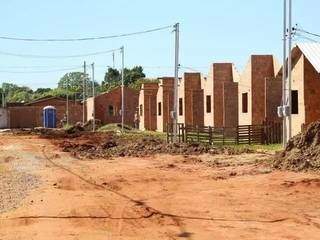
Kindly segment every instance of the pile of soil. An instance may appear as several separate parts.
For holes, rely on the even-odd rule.
[[[171,144],[160,138],[152,136],[141,136],[133,138],[127,138],[111,132],[103,133],[95,133],[85,132],[80,135],[66,135],[60,139],[53,139],[54,143],[65,152],[69,152],[73,155],[80,158],[98,158],[121,157],[127,156],[140,157],[149,156],[162,153],[169,154],[197,155],[206,153],[211,154],[232,154],[251,153],[253,150],[242,148],[244,149],[237,149],[229,147],[216,147],[194,143],[187,144],[183,143],[177,143]]]
[[[99,119],[95,119],[95,121],[92,120],[94,119],[91,119],[88,121],[84,124],[83,124],[82,128],[83,126],[83,130],[88,131],[92,131],[93,129],[93,123],[95,123],[95,129],[97,129],[101,127],[102,125],[101,121]]]
[[[320,171],[320,121],[316,121],[311,124],[301,133],[290,139],[284,151],[276,155],[275,159],[273,161],[273,167],[280,169],[284,169],[296,171],[305,171],[309,170]]]

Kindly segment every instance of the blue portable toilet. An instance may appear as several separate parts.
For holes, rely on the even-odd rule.
[[[43,124],[45,128],[56,128],[56,108],[52,106],[47,106],[43,108]]]

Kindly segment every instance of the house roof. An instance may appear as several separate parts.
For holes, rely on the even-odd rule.
[[[297,45],[300,50],[301,50],[303,54],[309,61],[311,63],[318,73],[320,73],[320,43],[298,43]]]
[[[30,102],[29,102],[24,105],[30,105],[36,103],[42,102],[54,99],[64,101],[66,101],[66,99],[59,97],[52,96],[50,97],[45,97],[39,98]]]

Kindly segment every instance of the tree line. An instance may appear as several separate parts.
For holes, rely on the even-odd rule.
[[[64,97],[69,96],[70,99],[79,100],[83,100],[83,91],[86,97],[91,97],[92,93],[93,83],[89,77],[82,72],[70,72],[65,74],[59,80],[56,88],[39,88],[34,90],[26,86],[21,86],[10,83],[3,83],[0,89],[0,93],[2,96],[0,99],[1,105],[4,98],[6,102],[13,103],[11,102],[26,103],[40,98],[49,97]],[[157,82],[157,79],[148,79],[143,71],[142,66],[136,66],[132,68],[124,68],[124,85],[139,90],[142,84],[146,82]],[[117,69],[109,67],[106,71],[103,81],[99,83],[95,81],[94,86],[96,94],[110,91],[115,88],[121,86],[121,72]]]

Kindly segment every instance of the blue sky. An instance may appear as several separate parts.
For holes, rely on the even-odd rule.
[[[250,54],[275,54],[280,62],[282,51],[282,0],[226,0],[178,1],[122,0],[57,0],[53,1],[33,0],[23,1],[19,0],[1,1],[1,21],[0,36],[6,36],[36,38],[72,38],[92,36],[109,35],[132,32],[164,26],[180,22],[181,26],[181,41],[180,64],[207,73],[210,64],[214,62],[234,62],[239,70],[243,69]],[[144,66],[148,77],[158,77],[166,75],[173,75],[174,51],[174,36],[169,29],[158,32],[126,38],[85,42],[59,43],[35,43],[0,40],[0,51],[21,54],[48,55],[70,55],[81,54],[112,49],[124,45],[126,54],[125,61],[127,67],[138,65]],[[62,59],[38,59],[13,57],[0,54],[0,82],[10,82],[35,88],[42,87],[55,87],[58,80],[66,72],[38,73],[24,73],[32,71],[44,71],[65,68],[76,68],[80,70],[84,59],[89,63],[93,62],[97,65],[96,78],[100,82],[103,78],[106,65],[112,65],[112,58],[110,54],[84,58]],[[293,22],[310,31],[320,33],[319,15],[320,1],[316,0],[293,0]],[[116,53],[116,66],[120,67],[120,55]]]

